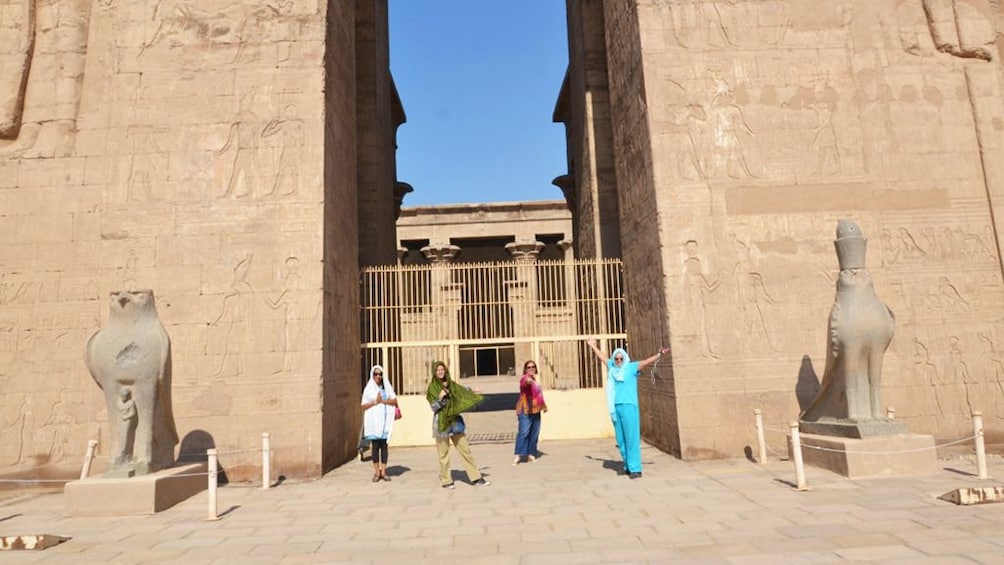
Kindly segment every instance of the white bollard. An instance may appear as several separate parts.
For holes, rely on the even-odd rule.
[[[789,427],[791,436],[792,450],[792,458],[795,466],[796,480],[796,489],[800,491],[808,490],[806,483],[798,425],[798,422],[790,422]]]
[[[86,479],[89,475],[90,469],[94,455],[95,449],[98,443],[98,440],[89,440],[82,467],[80,475],[80,480]]]
[[[892,419],[896,418],[895,417],[895,408],[891,406],[888,406],[886,410],[886,414],[887,418]]]
[[[757,438],[758,452],[758,463],[762,464],[766,463],[766,459],[767,457],[766,452],[765,435],[763,423],[762,412],[760,408],[754,409],[755,421],[755,426]]]
[[[988,475],[986,459],[984,432],[982,420],[982,411],[973,411],[972,415],[975,439],[975,444],[977,460],[977,479],[987,479]]]
[[[217,468],[218,464],[217,455],[217,450],[213,448],[208,448],[207,453],[208,483],[208,521],[215,521],[219,519],[218,512],[217,489]]]
[[[270,487],[270,478],[271,474],[270,467],[270,433],[262,433],[262,485],[261,490],[268,490]]]

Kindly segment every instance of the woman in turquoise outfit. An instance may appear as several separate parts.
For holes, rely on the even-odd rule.
[[[645,368],[658,360],[661,356],[670,350],[662,346],[657,353],[642,361],[632,362],[624,348],[616,348],[609,359],[599,350],[595,339],[589,339],[586,343],[607,367],[607,380],[605,385],[609,410],[614,428],[617,442],[624,464],[625,473],[632,479],[642,478],[640,419],[638,404],[637,376]]]

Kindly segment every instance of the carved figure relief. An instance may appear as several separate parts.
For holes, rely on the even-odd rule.
[[[957,336],[950,336],[948,342],[948,358],[944,367],[942,389],[944,393],[941,398],[942,405],[945,417],[954,422],[956,428],[965,425],[970,416],[974,401],[978,401],[976,389],[978,385],[969,367],[963,347],[962,339]]]
[[[683,47],[771,46],[780,44],[790,26],[790,9],[787,2],[771,0],[693,0],[678,2],[667,2],[663,0],[659,5],[670,10],[670,20],[678,44]]]
[[[299,15],[294,15],[295,4],[293,0],[266,1],[255,7],[237,2],[218,9],[205,9],[198,6],[198,2],[170,0],[160,1],[151,9],[150,18],[157,22],[157,26],[142,45],[140,55],[150,50],[167,47],[183,58],[201,57],[200,61],[208,60],[221,64],[258,61],[259,55],[252,40],[247,42],[245,38],[264,38],[270,35],[269,27],[283,20],[294,19],[305,23],[309,22],[312,12],[304,8]],[[197,48],[188,52],[176,50],[189,46]]]
[[[188,45],[204,43],[215,43],[235,45],[240,43],[244,21],[244,8],[236,5],[217,11],[209,11],[200,9],[187,2],[181,2],[168,9],[170,13],[158,13],[165,8],[158,2],[155,12],[155,18],[159,18],[159,24],[150,40],[143,44],[144,49],[163,42],[173,46]]]
[[[222,165],[221,178],[225,186],[219,198],[252,199],[269,197],[276,198],[286,197],[296,194],[299,187],[299,177],[296,158],[297,150],[303,146],[304,140],[303,124],[296,116],[296,108],[291,105],[285,106],[277,117],[271,120],[262,120],[255,111],[257,95],[251,92],[242,99],[240,111],[231,125],[225,144],[216,151]]]
[[[42,432],[46,434],[48,462],[58,462],[74,452],[70,447],[70,433],[71,427],[76,421],[72,414],[79,408],[79,401],[74,399],[79,397],[79,393],[75,394],[68,389],[60,390],[57,399],[53,402],[49,415],[42,425]]]
[[[14,459],[14,464],[25,464],[29,463],[29,458],[36,453],[35,438],[35,433],[37,429],[32,398],[32,394],[23,395],[23,399],[16,419],[12,428],[17,431],[19,438],[19,443],[17,453]]]
[[[171,373],[170,340],[157,315],[153,292],[149,290],[111,292],[110,317],[107,325],[92,336],[86,346],[87,367],[95,381],[104,392],[111,431],[115,431],[112,452],[117,454],[105,476],[126,476],[145,474],[174,465],[174,447],[179,440],[174,422],[171,398]]]
[[[0,19],[0,153],[20,158],[48,158],[68,155],[72,153],[86,52],[91,0],[11,0],[6,3]]]
[[[130,128],[128,135],[132,146],[126,192],[126,202],[146,202],[164,199],[157,192],[162,189],[162,183],[167,180],[167,170],[168,166],[166,152],[160,147],[155,138],[156,132],[150,128]]]
[[[817,161],[812,176],[832,176],[841,173],[840,151],[835,129],[833,123],[833,115],[836,105],[836,101],[817,100],[810,105],[816,116],[816,124],[813,130],[812,148],[815,152]]]
[[[737,305],[742,311],[744,323],[744,335],[748,337],[747,348],[751,350],[755,341],[764,344],[769,351],[777,351],[767,324],[768,310],[779,303],[768,292],[764,278],[753,261],[750,246],[742,241],[733,234],[733,246],[738,257],[738,261],[733,270],[735,278],[737,293]]]
[[[984,346],[984,350],[981,356],[982,372],[982,380],[984,384],[984,390],[978,397],[981,403],[977,408],[988,412],[992,411],[998,418],[1004,418],[1004,357],[997,350],[991,338],[981,333],[979,337]]]
[[[931,361],[928,347],[918,340],[914,338],[914,354],[913,359],[915,378],[930,388],[927,397],[932,401],[926,412],[934,416],[933,420],[936,432],[940,426],[941,421],[945,413],[944,403],[941,397],[944,392],[942,388],[943,382],[938,366]]]
[[[215,320],[210,323],[210,340],[214,337],[214,328],[222,328],[222,340],[220,365],[212,376],[226,376],[239,375],[244,373],[242,347],[249,341],[252,306],[251,302],[254,298],[254,290],[247,279],[254,255],[249,252],[234,268],[229,292],[224,296],[221,311]]]
[[[305,140],[302,121],[297,118],[295,106],[287,105],[282,110],[280,116],[266,124],[262,131],[263,146],[271,153],[274,175],[272,184],[265,194],[267,196],[284,197],[296,194],[299,187],[299,177],[296,157],[299,149],[303,147]]]
[[[755,135],[746,122],[741,108],[736,104],[732,87],[714,70],[708,70],[712,77],[706,96],[703,100],[691,96],[681,84],[673,82],[685,102],[669,110],[670,118],[680,132],[679,151],[677,155],[678,170],[681,177],[689,180],[715,178],[750,178],[755,176],[751,171],[746,158],[745,140]]]
[[[272,367],[271,374],[291,371],[290,361],[288,353],[291,342],[290,329],[291,319],[297,312],[297,304],[294,299],[295,291],[300,287],[299,261],[298,257],[289,257],[284,261],[283,272],[280,284],[280,293],[274,300],[267,295],[263,298],[268,308],[275,312],[274,323],[278,326],[274,331],[274,335],[279,336],[279,340],[271,351],[282,353],[282,362]]]
[[[298,314],[297,291],[300,283],[299,258],[289,257],[284,262],[277,295],[259,291],[248,281],[254,255],[249,252],[234,268],[229,292],[224,296],[220,314],[210,323],[209,336],[212,351],[220,356],[218,368],[210,377],[230,377],[243,375],[245,371],[244,350],[278,354],[270,358],[259,359],[253,368],[257,373],[275,374],[291,369],[289,356],[291,321]]]
[[[712,278],[705,274],[703,263],[698,253],[698,243],[692,240],[685,243],[684,277],[686,286],[685,302],[687,306],[689,317],[697,322],[696,332],[701,340],[702,354],[709,357],[716,358],[720,357],[713,347],[709,330],[707,304],[710,295],[718,289],[721,283],[720,278],[716,277]]]
[[[741,110],[735,103],[731,87],[723,81],[717,81],[713,91],[713,96],[708,108],[709,125],[712,141],[712,150],[710,168],[712,178],[749,178],[754,176],[747,163],[743,145],[743,135],[753,137],[754,133],[746,123]]]

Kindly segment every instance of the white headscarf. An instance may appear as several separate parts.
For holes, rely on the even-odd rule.
[[[395,419],[395,407],[387,404],[378,404],[364,411],[363,433],[364,437],[383,439],[390,439]],[[374,402],[382,392],[385,400],[394,399],[396,396],[387,373],[381,365],[374,365],[370,371],[370,377],[365,387],[362,395],[361,404],[366,404]],[[373,374],[378,370],[383,374],[383,389],[376,383]]]
[[[612,420],[615,410],[615,382],[623,382],[625,377],[624,372],[630,362],[630,359],[625,349],[621,348],[617,348],[613,352],[607,362],[608,372],[608,378],[605,384],[605,389],[608,407]],[[616,365],[615,359],[618,354],[623,355],[623,360],[620,366]]]
[[[631,362],[630,357],[624,348],[617,348],[612,353],[608,363],[608,369],[609,377],[621,383],[625,378],[624,371]],[[623,355],[623,360],[620,366],[617,365],[615,359],[618,354]]]

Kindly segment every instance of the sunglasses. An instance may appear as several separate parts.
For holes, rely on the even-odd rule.
[[[538,368],[534,365],[529,365],[525,368],[530,369],[535,369]]]
[[[615,361],[622,361],[625,359],[621,356],[614,357]]]
[[[384,374],[381,372],[376,372],[375,371],[374,376],[381,376]]]

